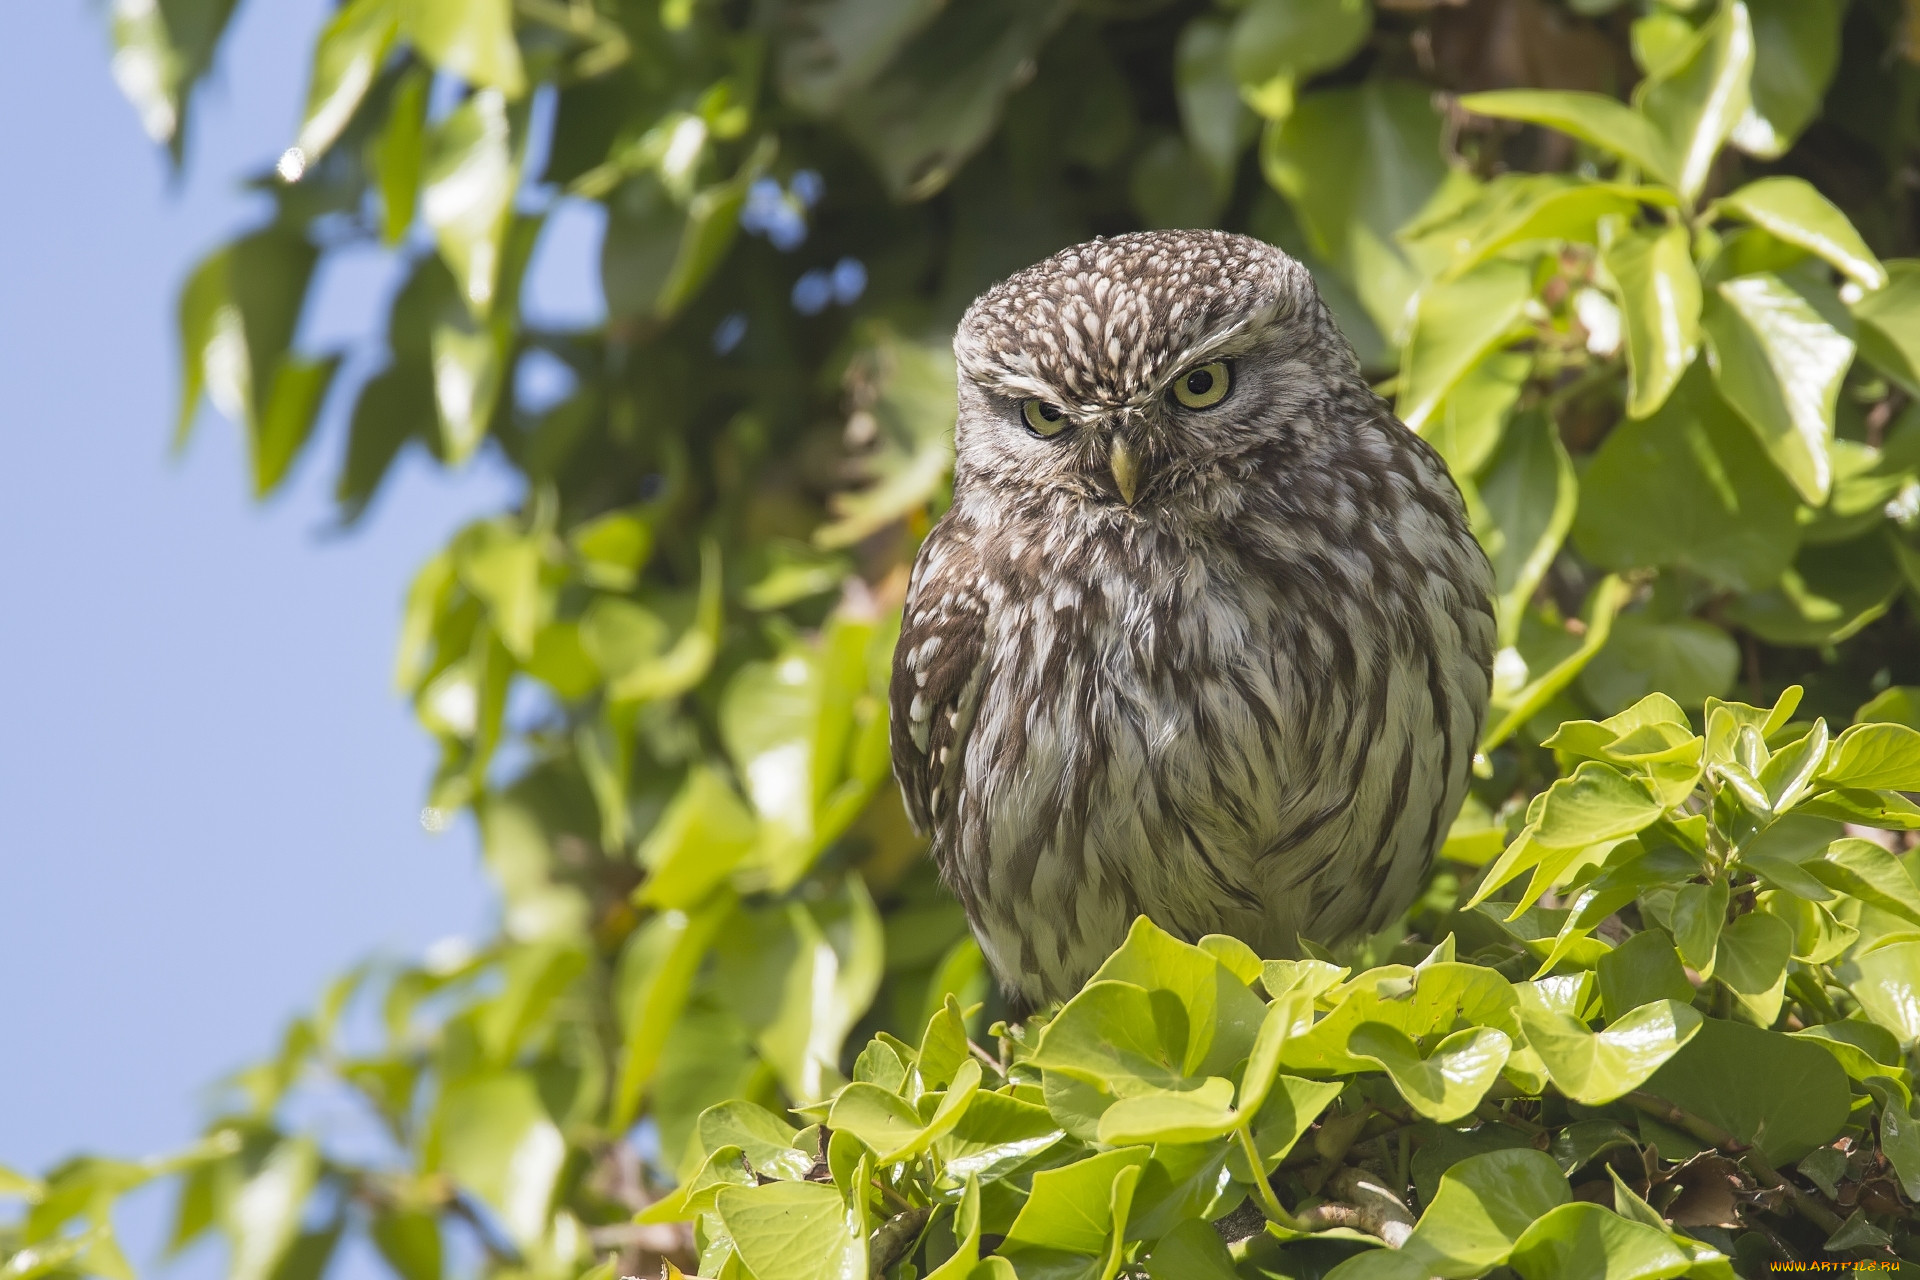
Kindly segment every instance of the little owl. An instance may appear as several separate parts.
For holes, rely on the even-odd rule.
[[[1329,945],[1386,926],[1406,908],[1462,800],[1489,693],[1492,576],[1443,461],[1374,395],[1305,268],[1284,253],[1246,236],[1197,231],[1130,234],[1071,247],[991,288],[968,309],[954,338],[960,383],[953,504],[918,551],[891,683],[893,764],[910,814],[962,904],[996,978],[1016,1008],[1070,996],[1120,942],[1139,913],[1185,939],[1230,933],[1266,956],[1297,954],[1298,937]]]

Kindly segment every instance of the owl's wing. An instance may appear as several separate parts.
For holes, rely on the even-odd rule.
[[[965,538],[938,527],[923,546],[913,577],[895,655],[890,691],[893,768],[915,830],[924,835],[934,830],[953,805],[961,773],[965,742],[977,698],[984,653],[988,606],[979,589],[981,566],[976,552]]]

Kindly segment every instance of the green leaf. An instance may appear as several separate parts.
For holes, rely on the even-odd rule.
[[[1750,86],[1755,54],[1753,31],[1746,6],[1738,0],[1731,0],[1705,25],[1696,41],[1685,53],[1644,81],[1635,94],[1636,104],[1665,141],[1671,182],[1689,205],[1699,196],[1721,147],[1751,105]]]
[[[1212,175],[1217,188],[1229,188],[1241,151],[1252,134],[1252,117],[1243,103],[1229,61],[1230,31],[1226,21],[1203,15],[1187,22],[1175,47],[1174,72],[1176,94],[1186,139]]]
[[[303,1214],[319,1173],[320,1155],[310,1138],[293,1138],[277,1143],[258,1171],[232,1195],[226,1210],[227,1225],[233,1241],[229,1274],[239,1280],[270,1280],[299,1233]]]
[[[1734,601],[1726,611],[1726,618],[1772,644],[1811,646],[1836,643],[1851,636],[1883,614],[1899,590],[1902,578],[1889,541],[1877,531],[1853,542],[1803,546],[1776,586]]]
[[[1606,1030],[1594,1033],[1576,1019],[1546,1007],[1522,988],[1521,1017],[1529,1046],[1539,1054],[1554,1085],[1569,1097],[1588,1106],[1604,1105],[1640,1087],[1699,1032],[1703,1018],[1688,1005],[1669,999],[1646,1003],[1613,1020]]]
[[[1833,744],[1818,776],[1821,781],[1833,785],[1872,790],[1882,789],[1920,791],[1920,729],[1898,723],[1866,723],[1852,726],[1842,732]]]
[[[934,1148],[942,1165],[942,1185],[957,1186],[972,1177],[991,1184],[1052,1148],[1066,1135],[1045,1107],[1000,1093],[979,1093],[949,1132],[936,1138]]]
[[[1630,162],[1663,181],[1673,181],[1667,145],[1646,118],[1632,108],[1612,98],[1585,92],[1516,89],[1462,95],[1459,106],[1476,114],[1543,125],[1561,131]]]
[[[1149,1280],[1238,1280],[1233,1260],[1219,1234],[1210,1223],[1200,1219],[1191,1219],[1157,1240],[1144,1262]]]
[[[1490,716],[1479,745],[1482,752],[1490,751],[1532,718],[1577,677],[1587,663],[1606,645],[1616,614],[1632,595],[1632,587],[1618,575],[1608,575],[1591,589],[1583,608],[1577,632],[1555,619],[1549,620],[1533,612],[1524,616],[1516,643],[1495,653]]]
[[[1132,983],[1098,980],[1089,982],[1044,1029],[1031,1061],[1038,1068],[1063,1074],[1121,1096],[1140,1091],[1177,1089],[1186,1078],[1183,1068],[1188,1030],[1186,1010],[1171,992],[1152,993]]]
[[[1920,941],[1903,941],[1877,947],[1851,958],[1837,973],[1858,1001],[1867,1017],[1893,1034],[1907,1051],[1920,1041]]]
[[[1464,270],[1515,246],[1542,241],[1599,245],[1607,238],[1605,231],[1615,219],[1630,224],[1639,218],[1644,206],[1674,207],[1678,202],[1671,192],[1659,186],[1585,181],[1569,183],[1557,175],[1527,175],[1510,200],[1502,200],[1468,233],[1464,227],[1454,245],[1453,273]],[[1493,193],[1496,184],[1489,183],[1486,191]],[[1439,228],[1429,234],[1444,234]]]
[[[1015,1245],[1097,1256],[1105,1255],[1114,1225],[1113,1204],[1121,1179],[1131,1169],[1136,1177],[1150,1155],[1146,1147],[1129,1147],[1096,1155],[1057,1169],[1035,1173],[1031,1193],[1007,1235],[1001,1253],[1016,1254]]]
[[[1804,500],[1816,506],[1825,501],[1833,478],[1827,443],[1832,439],[1838,386],[1854,354],[1854,342],[1833,328],[1808,301],[1773,274],[1759,274],[1721,282],[1709,297],[1703,317],[1710,364],[1719,392],[1750,425],[1771,457]]]
[[[116,82],[138,112],[143,129],[153,141],[168,145],[178,166],[184,153],[185,122],[193,89],[212,64],[215,52],[236,5],[236,0],[205,0],[193,4],[172,3],[163,5],[144,0],[114,0],[110,29],[115,50],[111,68]]]
[[[1816,878],[1828,887],[1920,925],[1920,885],[1916,885],[1904,861],[1873,842],[1856,837],[1833,841],[1822,858],[1807,861],[1803,866]]]
[[[1851,1103],[1846,1074],[1827,1050],[1803,1040],[1735,1022],[1707,1018],[1691,1041],[1646,1083],[1646,1090],[1744,1141],[1758,1146],[1775,1166],[1791,1164],[1838,1134],[1847,1121]]]
[[[376,1213],[369,1225],[369,1234],[382,1258],[401,1280],[441,1280],[443,1273],[443,1251],[438,1219],[430,1213],[409,1210]]]
[[[1235,20],[1231,37],[1231,69],[1239,84],[1257,88],[1283,76],[1296,81],[1346,62],[1360,48],[1373,26],[1370,0],[1251,0]]]
[[[1498,260],[1486,263],[1452,281],[1430,283],[1420,291],[1412,332],[1402,359],[1398,415],[1415,431],[1422,431],[1445,398],[1477,364],[1513,333],[1533,295],[1531,271],[1522,263]]]
[[[1219,1077],[1208,1077],[1195,1088],[1179,1091],[1160,1089],[1138,1092],[1119,1099],[1102,1113],[1097,1130],[1099,1142],[1107,1147],[1158,1143],[1200,1143],[1225,1135],[1236,1125],[1233,1082]]]
[[[1665,1001],[1690,1004],[1695,990],[1688,980],[1681,960],[1670,938],[1662,930],[1651,928],[1627,938],[1598,962],[1596,976],[1606,1017],[1612,1022],[1650,1002]]]
[[[640,848],[638,856],[649,876],[635,893],[637,903],[686,910],[699,905],[758,845],[758,824],[733,787],[711,768],[695,766]]]
[[[1752,19],[1756,50],[1750,111],[1737,122],[1731,140],[1744,151],[1764,159],[1779,158],[1817,113],[1839,60],[1841,19],[1844,6],[1839,0],[1745,0]]]
[[[1740,655],[1738,646],[1724,630],[1706,621],[1690,618],[1655,620],[1642,611],[1617,617],[1609,642],[1581,673],[1580,688],[1601,710],[1619,710],[1658,689],[1692,705],[1728,691],[1738,674]]]
[[[725,897],[691,913],[672,909],[654,916],[641,925],[627,941],[617,972],[615,993],[623,1034],[623,1048],[615,1087],[612,1112],[616,1126],[630,1125],[636,1116],[642,1092],[652,1080],[689,995],[692,982],[732,904]]]
[[[776,76],[781,95],[789,103],[812,116],[829,116],[848,94],[870,81],[912,36],[943,8],[937,0],[835,0],[783,13],[783,32],[776,51]]]
[[[1720,935],[1714,965],[1713,975],[1733,992],[1738,1010],[1757,1026],[1771,1026],[1779,1015],[1794,941],[1793,929],[1773,915],[1752,911],[1735,919]]]
[[[875,1152],[888,1152],[907,1145],[917,1138],[924,1127],[921,1118],[912,1105],[893,1091],[875,1084],[854,1083],[841,1090],[834,1101],[827,1123],[835,1130],[850,1133]]]
[[[517,1071],[466,1077],[446,1086],[435,1115],[428,1163],[477,1195],[497,1216],[508,1237],[524,1250],[546,1238],[550,1200],[567,1151],[564,1137],[548,1115],[532,1078]]]
[[[1421,428],[1419,433],[1435,446],[1455,476],[1471,475],[1481,469],[1501,441],[1503,429],[1532,369],[1532,359],[1523,352],[1496,352],[1482,359],[1462,376]]]
[[[1716,211],[1755,225],[1782,241],[1819,256],[1867,290],[1878,290],[1888,283],[1888,273],[1844,214],[1802,178],[1774,175],[1748,184],[1715,202]]]
[[[784,1179],[803,1179],[812,1167],[814,1156],[793,1146],[798,1131],[765,1108],[744,1100],[732,1100],[709,1108],[701,1114],[696,1124],[696,1135],[702,1149],[711,1152],[727,1146],[739,1148],[754,1173],[766,1177]]]
[[[393,0],[352,0],[336,12],[314,45],[313,64],[304,118],[296,142],[306,166],[321,156],[340,135],[370,88],[398,34],[398,19]]]
[[[1581,847],[1637,833],[1660,816],[1665,806],[1641,782],[1608,765],[1591,761],[1579,765],[1572,774],[1557,781],[1546,791],[1534,837],[1544,847],[1557,849]]]
[[[1920,394],[1920,260],[1906,259],[1884,264],[1890,281],[1885,288],[1871,292],[1852,305],[1851,311],[1858,324],[1859,354],[1899,382],[1911,393]]]
[[[1473,1276],[1504,1263],[1531,1223],[1570,1200],[1567,1183],[1558,1166],[1546,1153],[1522,1147],[1472,1156],[1453,1165],[1443,1177],[1403,1250],[1433,1273],[1442,1276]]]
[[[1597,1204],[1576,1201],[1549,1211],[1532,1224],[1515,1244],[1508,1262],[1524,1280],[1662,1280],[1688,1273],[1694,1259],[1665,1232],[1622,1217]]]
[[[1198,1077],[1225,1074],[1251,1052],[1267,1011],[1242,978],[1207,950],[1172,937],[1143,915],[1135,919],[1123,944],[1097,969],[1093,979],[1131,983],[1149,991],[1167,991],[1176,997],[1185,1012],[1187,1028],[1184,1052],[1179,1064],[1184,1075]]]
[[[1059,1],[985,0],[969,5],[945,7],[902,48],[873,80],[845,96],[838,122],[867,155],[896,199],[920,200],[941,190],[998,124],[1002,103],[1068,7]]]
[[[1332,89],[1307,95],[1283,122],[1270,123],[1262,141],[1262,165],[1270,183],[1289,198],[1315,250],[1355,287],[1367,312],[1384,334],[1396,335],[1402,327],[1407,303],[1424,277],[1393,235],[1427,204],[1449,174],[1439,146],[1441,123],[1424,85],[1370,78],[1358,87]]]
[[[428,93],[432,79],[423,68],[412,68],[400,78],[389,107],[387,125],[372,146],[369,159],[381,203],[381,239],[388,247],[400,244],[414,220],[426,154]]]
[[[511,0],[399,0],[402,30],[424,58],[438,68],[460,76],[478,90],[495,90],[509,98],[518,98],[526,92],[526,78],[513,28]]]
[[[1376,1062],[1387,1072],[1404,1099],[1420,1114],[1439,1123],[1454,1122],[1471,1113],[1497,1079],[1511,1052],[1511,1042],[1505,1033],[1490,1027],[1466,1028],[1445,1037],[1427,1055],[1399,1029],[1382,1023],[1364,1022],[1354,1029],[1348,1040],[1348,1053]]]
[[[1670,919],[1677,949],[1682,958],[1705,977],[1712,974],[1717,945],[1724,924],[1729,891],[1725,877],[1720,877],[1705,885],[1695,884],[1683,885],[1673,898]]]
[[[500,92],[482,91],[472,95],[431,130],[425,145],[420,200],[425,220],[433,232],[441,254],[474,316],[484,318],[490,311],[501,282],[503,249],[519,174],[506,102]],[[473,7],[477,13],[505,0],[491,0]],[[448,0],[433,0],[437,7],[458,8]],[[492,341],[484,334],[475,334],[473,340]]]
[[[858,1280],[866,1275],[867,1245],[859,1214],[849,1209],[835,1185],[798,1181],[781,1181],[755,1187],[724,1186],[715,1198],[716,1209],[744,1265],[757,1280]]]
[[[1499,634],[1503,645],[1512,645],[1518,634],[1521,616],[1572,525],[1580,486],[1572,462],[1546,415],[1529,411],[1516,418],[1477,483],[1482,506],[1475,513],[1475,532],[1495,570]]]
[[[1691,258],[1689,234],[1685,225],[1671,225],[1657,231],[1632,231],[1604,246],[1600,258],[1620,304],[1629,373],[1628,414],[1637,420],[1648,416],[1664,405],[1698,350],[1702,303],[1701,283]]]

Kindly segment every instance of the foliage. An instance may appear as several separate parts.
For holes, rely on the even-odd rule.
[[[154,1177],[177,1184],[176,1249],[219,1228],[241,1280],[318,1277],[347,1233],[364,1234],[402,1280],[466,1271],[561,1277],[689,1267],[717,1277],[1197,1275],[1750,1275],[1769,1258],[1919,1258],[1920,1116],[1912,1101],[1920,900],[1899,833],[1920,826],[1920,646],[1909,598],[1920,576],[1920,268],[1909,193],[1920,93],[1897,0],[971,0],[348,0],[315,44],[304,122],[261,190],[272,216],[198,265],[180,294],[183,440],[206,398],[243,429],[257,494],[282,484],[332,405],[349,423],[335,483],[343,523],[360,518],[403,449],[458,466],[488,449],[526,479],[522,503],[460,532],[415,580],[403,621],[397,679],[442,747],[428,817],[472,813],[504,906],[496,938],[344,976],[266,1061],[241,1072],[202,1144],[163,1162],[79,1158],[36,1178],[0,1171],[0,1193],[28,1206],[0,1235],[6,1277],[131,1274],[111,1231],[115,1197]],[[888,781],[884,684],[910,555],[945,499],[954,395],[946,338],[964,303],[993,279],[1091,233],[1197,223],[1251,230],[1304,259],[1400,415],[1449,459],[1499,577],[1497,689],[1472,797],[1414,911],[1351,956],[1261,962],[1227,938],[1184,944],[1143,924],[1079,997],[984,1046],[993,995],[957,909],[935,883]],[[233,0],[114,0],[115,73],[151,134],[179,154],[195,83],[212,64]],[[378,373],[357,386],[300,334],[304,301],[323,256],[377,243],[401,265]],[[557,209],[603,216],[604,325],[553,330],[521,307],[522,278]],[[343,1090],[379,1132],[352,1151],[301,1126],[301,1099]],[[1251,1232],[1228,1252],[1210,1218]]]

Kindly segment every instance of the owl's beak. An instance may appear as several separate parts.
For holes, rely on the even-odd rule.
[[[1116,435],[1112,439],[1110,447],[1110,465],[1113,476],[1124,502],[1130,506],[1134,503],[1139,478],[1138,463],[1135,453],[1123,439]]]

